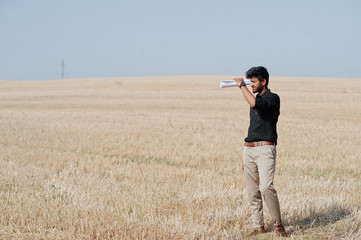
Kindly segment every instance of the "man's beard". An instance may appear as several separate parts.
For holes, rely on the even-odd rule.
[[[259,87],[254,90],[253,89],[252,87],[252,92],[255,93],[256,93],[260,92],[261,88],[262,87]]]

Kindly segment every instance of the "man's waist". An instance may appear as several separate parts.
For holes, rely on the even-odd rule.
[[[258,141],[256,142],[245,142],[245,146],[251,147],[262,146],[267,145],[271,145],[275,146],[278,145],[274,142],[268,141]]]

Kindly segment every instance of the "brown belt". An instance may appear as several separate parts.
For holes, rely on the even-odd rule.
[[[276,143],[268,141],[261,141],[257,142],[245,142],[245,146],[252,147],[261,146],[268,145],[272,145],[276,146]]]

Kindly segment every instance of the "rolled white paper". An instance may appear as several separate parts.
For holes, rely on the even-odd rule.
[[[237,83],[233,80],[224,80],[220,82],[220,88],[233,87],[237,86]],[[244,83],[247,85],[248,85],[252,82],[248,79],[244,79]]]

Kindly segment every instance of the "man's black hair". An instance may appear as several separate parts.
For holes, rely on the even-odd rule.
[[[269,76],[269,74],[266,68],[262,66],[256,66],[258,67],[253,67],[246,72],[246,78],[250,79],[254,77],[256,77],[260,82],[264,80],[265,78],[266,82],[266,88],[268,88]]]

